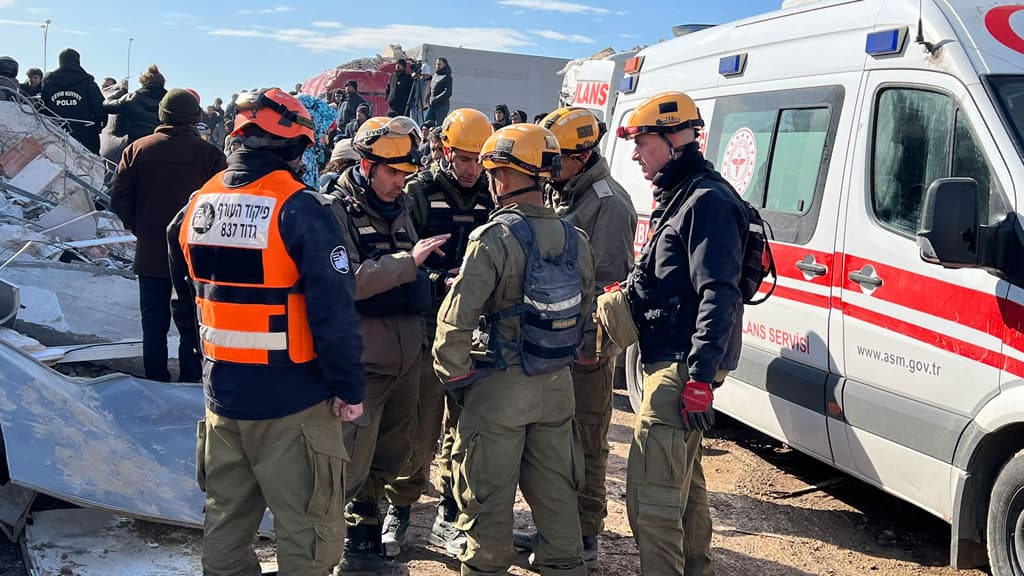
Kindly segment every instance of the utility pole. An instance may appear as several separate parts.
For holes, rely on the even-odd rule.
[[[131,78],[131,49],[134,38],[130,36],[128,46],[128,59],[127,57],[128,65],[126,78]]]
[[[43,65],[43,69],[44,73],[48,71],[47,62],[47,47],[48,29],[51,23],[51,20],[47,19],[44,24],[40,25],[44,32],[44,44]]]

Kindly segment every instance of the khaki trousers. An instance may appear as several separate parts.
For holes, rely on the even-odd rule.
[[[397,478],[403,464],[410,457],[413,428],[415,424],[418,399],[418,375],[415,369],[398,376],[367,373],[364,405],[364,415],[358,423],[347,423],[344,430],[344,442],[346,448],[352,456],[352,461],[346,471],[346,487],[350,498],[353,502],[371,505],[376,509],[376,503],[384,498],[384,486]],[[346,522],[351,526],[366,524],[379,524],[378,518],[356,514],[346,514]]]
[[[324,576],[340,559],[346,527],[343,521],[345,463],[348,457],[342,444],[342,421],[334,416],[328,404],[323,402],[295,414],[276,419],[251,421],[221,417],[207,410],[205,420],[199,422],[197,433],[197,482],[206,495],[202,563],[204,576],[259,576],[260,567],[251,545],[266,508],[272,510],[278,546],[278,561],[281,574],[292,576]]]
[[[612,414],[613,384],[613,359],[603,358],[594,366],[573,365],[572,375],[575,401],[575,418],[578,425],[585,461],[585,484],[577,499],[582,535],[586,537],[596,537],[603,529],[603,520],[607,516],[606,481],[609,446],[607,438]]]
[[[412,453],[405,461],[396,480],[385,487],[386,496],[390,503],[396,506],[409,506],[416,502],[427,489],[429,481],[430,467],[435,455],[441,434],[445,403],[445,396],[442,385],[433,368],[433,359],[429,348],[420,357],[414,376],[419,386],[418,393],[418,408],[416,412],[416,421],[412,437]]]
[[[575,495],[582,486],[584,471],[582,450],[573,425],[574,403],[571,376],[567,368],[548,375],[528,377],[515,367],[491,375],[471,385],[466,393],[453,450],[453,492],[460,511],[456,526],[467,533],[467,547],[460,557],[463,575],[504,575],[516,556],[512,541],[514,501],[518,484],[531,508],[539,533],[534,562],[541,575],[587,575],[582,558],[582,542]]]
[[[681,390],[688,379],[686,364],[662,362],[644,364],[644,399],[636,420],[627,473],[627,508],[629,522],[639,550],[641,573],[647,576],[713,576],[715,572],[710,549],[712,528],[707,491],[701,460],[702,431],[684,431],[679,407]]]

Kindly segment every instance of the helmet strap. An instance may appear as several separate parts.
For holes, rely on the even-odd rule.
[[[533,191],[541,192],[539,181],[535,180],[531,185],[497,196],[496,200],[500,208],[512,203],[507,200]]]
[[[360,161],[360,165],[361,171],[363,175],[366,179],[368,187],[372,187],[372,177],[373,179],[372,170],[375,164],[375,163],[368,159],[362,158]]]

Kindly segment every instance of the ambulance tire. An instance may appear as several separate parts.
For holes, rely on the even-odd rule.
[[[639,346],[635,344],[626,349],[624,353],[625,363],[625,370],[626,388],[628,392],[631,407],[634,414],[638,413],[643,400],[643,371],[640,359],[640,353]]]
[[[987,525],[987,543],[991,572],[993,576],[1024,576],[1024,452],[1021,452],[1004,465],[993,486],[989,505]]]

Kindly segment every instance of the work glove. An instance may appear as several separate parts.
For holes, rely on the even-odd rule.
[[[690,380],[686,384],[680,396],[680,412],[683,418],[683,425],[686,430],[696,430],[706,431],[710,430],[714,423],[714,414],[712,406],[713,394],[711,386],[707,383]]]

